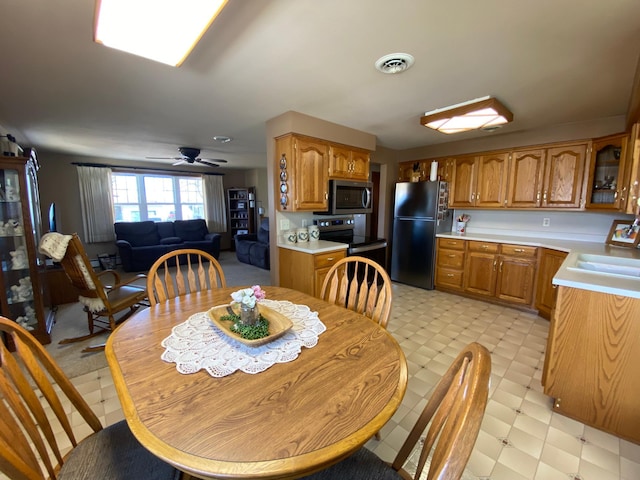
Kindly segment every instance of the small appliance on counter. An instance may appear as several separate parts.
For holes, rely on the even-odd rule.
[[[392,280],[422,288],[429,289],[434,289],[436,250],[436,233],[451,232],[453,217],[453,211],[448,208],[448,183],[439,181],[430,182],[407,182],[397,183],[395,187],[395,196],[392,247],[391,258],[391,272],[390,276]]]

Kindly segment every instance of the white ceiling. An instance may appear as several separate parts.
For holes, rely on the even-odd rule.
[[[178,146],[200,147],[204,157],[228,159],[230,167],[264,166],[266,157],[265,121],[291,110],[377,135],[377,144],[394,149],[404,149],[462,139],[536,129],[545,126],[626,115],[640,48],[640,1],[636,0],[393,0],[231,0],[181,67],[173,68],[92,43],[94,1],[4,0],[0,5],[0,125],[17,137],[19,142],[43,150],[112,159],[144,160],[148,156],[176,156]],[[493,133],[481,132],[447,136],[419,126],[419,117],[426,111],[486,95],[497,96],[514,114],[514,122]],[[385,75],[375,70],[374,63],[382,55],[403,51],[415,56],[415,66],[399,75]],[[214,135],[230,135],[235,141],[222,145],[211,140]]]

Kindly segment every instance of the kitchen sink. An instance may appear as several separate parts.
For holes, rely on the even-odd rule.
[[[577,255],[573,264],[566,266],[569,270],[592,273],[602,275],[629,278],[640,278],[640,260],[599,255],[583,254]]]

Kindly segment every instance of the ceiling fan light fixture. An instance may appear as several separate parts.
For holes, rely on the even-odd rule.
[[[97,0],[94,30],[94,41],[103,45],[173,66],[178,66],[183,62],[225,5],[228,0],[192,0],[177,2],[159,2],[155,0]]]
[[[386,74],[397,74],[401,73],[409,68],[414,64],[415,60],[412,55],[405,53],[394,53],[383,56],[375,62],[375,68],[379,71]]]
[[[501,103],[494,97],[486,96],[473,100],[427,112],[421,117],[420,122],[422,125],[447,134],[459,133],[477,129],[482,129],[486,131],[492,131],[507,123],[513,121],[513,114]]]

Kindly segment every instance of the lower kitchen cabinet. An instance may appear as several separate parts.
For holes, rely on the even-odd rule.
[[[541,249],[537,278],[535,306],[540,316],[549,320],[556,303],[557,289],[552,283],[553,278],[559,269],[566,257],[568,253],[552,249],[545,248]]]
[[[550,325],[543,375],[544,393],[554,398],[553,409],[557,412],[636,443],[640,443],[640,410],[637,405],[640,394],[640,376],[637,371],[637,353],[640,349],[640,299],[562,286],[558,288],[557,302]]]
[[[346,250],[339,250],[314,254],[281,247],[279,250],[279,260],[280,286],[294,289],[313,296],[320,297],[321,290],[323,282],[331,267],[338,261],[346,256]]]
[[[435,285],[438,287],[444,287],[456,290],[463,290],[463,278],[465,259],[465,241],[456,239],[446,238],[437,238],[437,259]]]
[[[479,296],[509,304],[520,305],[531,308],[533,300],[537,267],[537,247],[476,241],[466,241],[465,251],[456,256],[455,251],[445,247],[439,242],[438,257],[437,286],[447,289],[458,289],[475,296]],[[451,266],[451,262],[458,262],[461,258],[464,266],[457,269]]]

